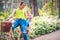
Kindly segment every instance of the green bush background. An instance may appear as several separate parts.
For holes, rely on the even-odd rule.
[[[42,35],[50,33],[55,31],[59,29],[60,29],[60,19],[57,18],[57,16],[39,16],[41,17],[38,16],[36,17],[34,17],[31,24],[30,25],[30,32],[29,37],[32,38],[36,37],[38,35]]]

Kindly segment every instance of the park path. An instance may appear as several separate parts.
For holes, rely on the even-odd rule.
[[[52,32],[52,33],[41,36],[31,40],[60,40],[60,30],[56,30],[58,31]]]

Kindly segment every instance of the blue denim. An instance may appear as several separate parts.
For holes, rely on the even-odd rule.
[[[27,18],[27,22],[29,23],[30,22],[30,18]]]
[[[25,20],[21,19],[16,19],[18,20],[15,20],[12,26],[12,30],[14,33],[14,29],[19,26],[20,26],[20,27],[24,40],[28,40],[28,37],[26,27],[29,27],[29,23]]]

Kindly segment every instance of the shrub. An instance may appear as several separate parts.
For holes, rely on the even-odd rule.
[[[45,5],[41,8],[43,9],[38,9],[39,14],[40,16],[47,15],[54,15],[54,16],[58,15],[58,9],[56,9],[53,7],[51,2],[49,2],[45,3]]]
[[[60,23],[60,20],[55,16],[39,16],[41,17],[38,16],[36,17],[34,17],[30,25],[30,32],[29,37],[32,38],[36,37],[38,35],[42,35],[50,33],[57,30],[58,29],[60,29],[60,25],[59,27]]]
[[[4,12],[0,12],[0,19],[6,20],[5,19],[11,14],[9,12],[5,13]]]

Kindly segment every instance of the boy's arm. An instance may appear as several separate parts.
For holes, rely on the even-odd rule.
[[[28,18],[31,22],[32,21],[33,15],[31,12],[31,10],[29,11],[26,12],[28,13],[25,13],[27,20]]]
[[[16,10],[13,10],[12,14],[6,19],[8,20],[14,16]]]

